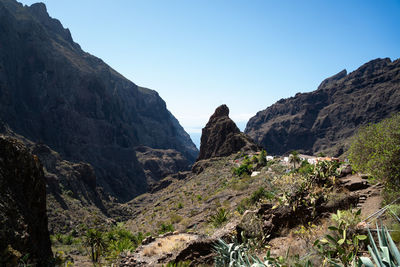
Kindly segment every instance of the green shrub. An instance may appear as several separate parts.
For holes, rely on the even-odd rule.
[[[64,235],[62,239],[62,243],[66,245],[71,245],[73,243],[74,239],[72,235],[68,234],[69,235]]]
[[[260,188],[253,192],[249,199],[250,203],[251,204],[255,204],[261,199],[265,198],[270,200],[275,198],[274,197],[275,195],[271,192],[265,190],[264,187],[260,187]]]
[[[267,154],[267,153],[263,148],[259,155],[258,159],[258,163],[262,166],[266,166],[267,162],[266,158]]]
[[[390,225],[391,230],[392,228],[391,236],[393,240],[397,243],[399,243],[400,241],[400,225],[399,223],[395,223],[395,224]]]
[[[63,235],[60,233],[56,233],[54,236],[56,241],[58,241],[60,243],[64,242],[63,241]]]
[[[393,186],[398,189],[400,185],[400,113],[397,114],[376,124],[371,124],[360,129],[352,142],[349,152],[349,158],[354,170],[371,174],[372,176],[390,186]]]
[[[314,246],[323,257],[334,266],[342,266],[337,264],[340,263],[344,266],[349,266],[355,260],[360,249],[359,242],[367,239],[367,236],[358,234],[353,231],[350,226],[356,222],[360,215],[361,210],[358,210],[355,214],[350,211],[351,217],[348,212],[346,214],[338,210],[337,213],[332,215],[332,218],[337,224],[329,227],[330,233],[325,235],[325,238],[315,241]]]
[[[250,200],[249,198],[245,198],[241,200],[237,206],[236,210],[240,213],[238,214],[243,214],[247,209],[247,208],[250,204]]]
[[[242,176],[244,174],[248,174],[250,175],[252,171],[252,165],[250,164],[244,163],[238,167],[233,169],[233,173],[238,176]]]
[[[245,157],[248,157],[246,153],[242,152],[237,152],[237,153],[234,158],[235,160],[238,159]]]
[[[50,238],[53,243],[55,242],[59,242],[57,243],[65,245],[69,245],[73,244],[74,240],[74,238],[72,234],[64,234],[66,235],[59,233],[54,234],[56,235],[51,235]]]
[[[331,218],[336,224],[340,224],[342,222],[348,227],[346,228],[355,229],[356,225],[361,222],[361,210],[354,211],[350,209],[346,210],[339,210],[335,213],[337,214],[332,214]]]
[[[392,216],[393,217],[392,222],[390,222],[388,227],[392,230],[391,235],[392,239],[397,243],[399,243],[400,241],[400,204],[391,204],[388,209]]]
[[[122,239],[110,241],[108,248],[109,251],[117,255],[118,256],[121,252],[128,251],[133,251],[136,247],[134,243],[129,239],[125,238]]]
[[[122,226],[118,226],[113,229],[107,233],[108,246],[106,259],[112,262],[119,257],[121,253],[134,251],[141,243],[144,238],[143,234],[140,232],[136,235],[127,230],[122,228]]]
[[[169,232],[173,232],[174,230],[174,228],[172,224],[168,224],[162,223],[158,232],[159,234],[163,234]]]
[[[321,161],[314,165],[312,174],[310,176],[311,180],[312,178],[314,183],[315,182],[319,184],[324,184],[333,182],[328,178],[333,177],[338,177],[340,173],[339,166],[340,168],[340,162],[334,161]]]
[[[64,252],[65,251],[56,251],[54,254],[54,258],[52,264],[54,264],[56,266],[63,266],[67,267],[74,266],[73,261],[71,262],[68,255],[67,257]],[[29,266],[31,265],[27,265],[21,264],[18,266]]]
[[[221,226],[224,222],[228,221],[228,213],[226,209],[224,208],[219,208],[214,215],[211,216],[209,221],[213,226],[217,227]]]
[[[297,169],[298,173],[305,175],[309,175],[313,173],[314,167],[313,165],[308,163],[308,161],[304,160],[301,163],[301,164],[298,170]]]

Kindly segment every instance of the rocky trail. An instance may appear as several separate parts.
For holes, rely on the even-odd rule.
[[[340,183],[347,189],[351,192],[358,194],[358,203],[356,207],[357,209],[361,209],[361,215],[363,219],[380,209],[383,199],[381,195],[381,192],[383,188],[383,185],[379,183],[373,184],[368,183],[368,175],[356,174],[352,175],[340,179]]]

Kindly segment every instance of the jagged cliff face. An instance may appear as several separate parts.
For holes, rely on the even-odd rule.
[[[377,122],[400,110],[400,60],[392,61],[388,58],[372,60],[348,75],[345,70],[323,81],[316,91],[308,93],[298,94],[294,97],[281,100],[264,110],[259,112],[249,120],[245,132],[257,142],[265,147],[268,153],[281,154],[294,150],[298,150],[307,153],[313,154],[321,151],[338,156],[344,153],[349,146],[350,138],[361,125]]]
[[[29,259],[34,261],[39,266],[47,266],[52,257],[51,245],[47,226],[46,203],[46,184],[42,166],[37,157],[33,156],[23,144],[15,139],[7,137],[0,136],[0,244],[0,250],[2,254],[9,245],[15,250],[19,251],[23,255],[30,253]],[[8,260],[1,257],[0,262],[0,266],[9,266],[2,260]]]
[[[146,176],[136,156],[134,147],[142,145],[158,149],[176,149],[191,163],[196,159],[198,151],[187,134],[168,110],[165,103],[155,91],[139,87],[122,76],[99,59],[81,50],[78,44],[74,43],[68,29],[64,29],[58,20],[50,18],[43,3],[35,4],[29,7],[21,5],[13,0],[2,0],[0,6],[0,117],[15,132],[26,137],[35,142],[43,142],[66,159],[74,162],[83,161],[90,163],[95,169],[98,185],[121,200],[127,200],[138,194],[146,191],[147,187]]]

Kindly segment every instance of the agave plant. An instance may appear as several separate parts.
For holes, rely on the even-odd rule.
[[[288,251],[286,257],[272,257],[269,250],[263,260],[261,260],[256,256],[251,255],[243,244],[239,245],[234,243],[229,244],[220,239],[214,246],[214,250],[217,254],[215,261],[215,267],[275,267],[286,267],[290,266],[286,262],[288,255]],[[311,261],[307,261],[303,266],[303,264],[295,263],[294,266],[308,267],[312,267]]]
[[[331,266],[340,267],[348,266],[357,267],[400,267],[400,253],[389,233],[386,227],[382,227],[379,229],[377,224],[377,231],[379,246],[378,248],[369,229],[368,228],[368,233],[370,244],[368,248],[369,253],[373,260],[367,257],[352,257],[351,262],[339,263],[330,260],[324,262],[327,263]],[[268,251],[262,262],[258,257],[249,254],[245,246],[232,243],[228,244],[222,240],[218,240],[218,243],[214,245],[214,250],[217,254],[215,261],[215,267],[222,267],[284,267],[289,266],[286,262],[287,258],[281,257],[272,257]],[[299,266],[312,267],[312,263],[308,261],[305,263],[297,262],[293,263],[290,266]],[[352,252],[356,255],[357,253]]]
[[[255,267],[276,266],[274,265],[266,265],[260,260],[256,257],[248,254],[247,250],[243,244],[238,244],[232,243],[228,244],[221,239],[220,238],[214,246],[214,250],[218,255],[215,259],[215,267],[227,267],[225,266],[233,267]]]
[[[351,266],[354,267],[363,267],[361,266],[370,267],[400,267],[400,253],[398,249],[392,239],[386,227],[381,226],[380,230],[376,224],[379,246],[379,250],[369,229],[368,228],[368,233],[370,244],[368,247],[368,251],[374,262],[374,264],[369,257],[359,257],[357,261],[354,257]],[[343,265],[332,262],[330,262],[333,266],[338,267],[343,267]]]
[[[216,227],[217,227],[221,226],[224,222],[228,221],[228,211],[224,208],[219,208],[214,215],[211,216],[209,221]]]
[[[379,230],[377,224],[377,231],[379,246],[379,250],[376,244],[369,229],[368,230],[368,234],[370,241],[370,245],[368,245],[368,250],[373,260],[378,267],[396,267],[400,266],[400,253],[398,249],[392,239],[386,227],[382,226]],[[367,267],[373,267],[375,266],[372,262],[368,257],[360,257],[360,262]]]

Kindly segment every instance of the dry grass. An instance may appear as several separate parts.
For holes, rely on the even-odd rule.
[[[285,236],[278,237],[271,240],[268,245],[270,246],[271,252],[274,256],[285,256],[289,250],[289,256],[299,255],[300,257],[305,255],[313,250],[313,245],[314,241],[321,238],[325,235],[328,230],[328,226],[332,224],[331,220],[328,218],[324,218],[319,221],[316,225],[311,224],[306,227],[302,226],[299,226],[293,229],[289,230],[289,233]]]
[[[158,227],[157,222],[163,222],[167,224],[172,224],[176,230],[183,231],[188,230],[195,231],[200,234],[209,234],[213,232],[208,229],[208,222],[207,218],[211,214],[211,210],[223,207],[233,214],[240,202],[243,198],[249,196],[260,187],[264,187],[267,191],[271,190],[273,176],[280,176],[280,174],[273,173],[266,168],[262,170],[260,175],[256,177],[252,177],[248,176],[238,177],[232,173],[232,169],[238,160],[233,160],[235,155],[218,159],[211,162],[209,167],[198,175],[192,175],[183,180],[179,180],[175,181],[165,189],[158,191],[153,194],[147,194],[145,197],[137,198],[126,204],[130,208],[135,209],[135,214],[134,219],[128,221],[126,224],[129,230],[133,232],[145,232],[156,233]],[[178,210],[178,203],[182,204]]]
[[[162,238],[157,240],[149,245],[143,249],[143,256],[150,257],[154,256],[155,255],[160,255],[174,252],[184,247],[185,244],[195,239],[195,237],[187,234],[179,234],[177,235],[173,235]]]

